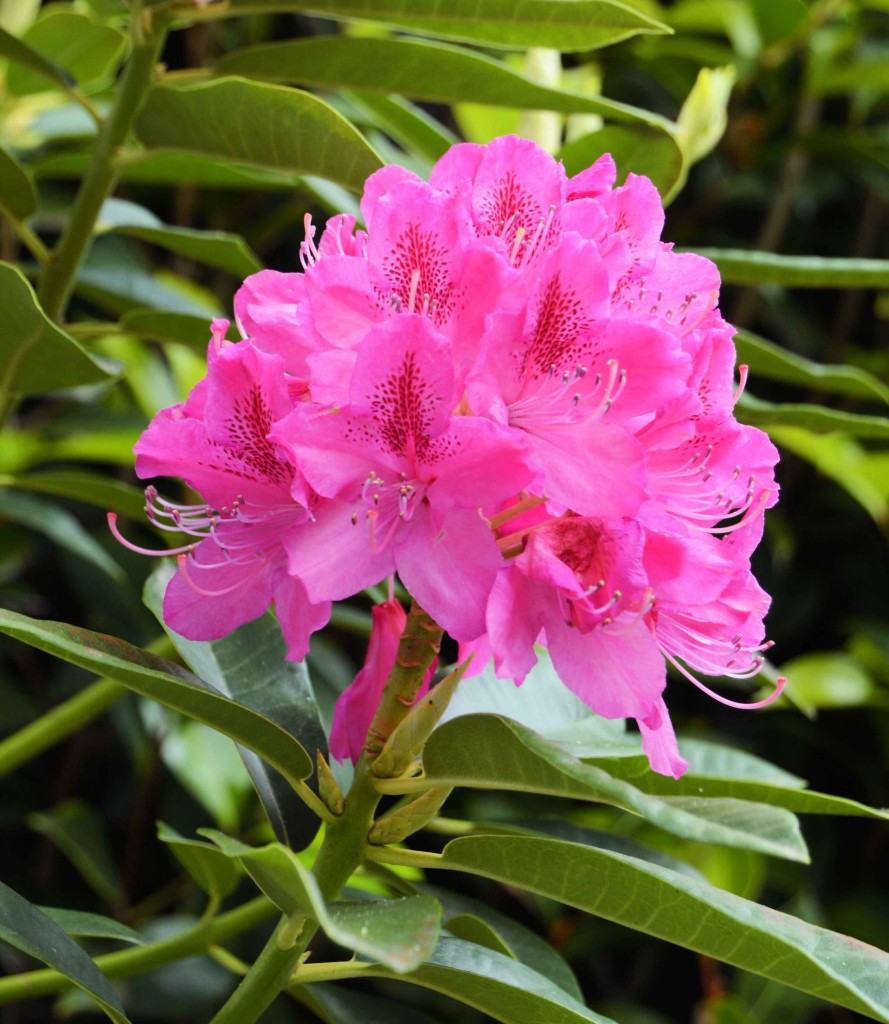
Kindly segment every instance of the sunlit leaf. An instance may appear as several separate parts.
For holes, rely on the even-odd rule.
[[[647,111],[600,97],[551,88],[537,83],[499,61],[465,49],[440,43],[403,39],[384,39],[325,36],[263,45],[229,54],[218,63],[216,72],[320,86],[340,86],[406,95],[418,99],[443,103],[470,102],[567,112],[592,112],[617,121],[646,123],[656,131],[667,129],[669,122]]]
[[[661,33],[669,31],[666,26],[626,4],[608,0],[452,0],[446,7],[434,0],[285,0],[228,0],[231,13],[270,11],[290,11],[308,12],[329,17],[367,19],[438,36],[502,47],[548,46],[566,51],[595,49],[641,33]]]
[[[18,269],[7,263],[0,263],[0,306],[3,310],[4,329],[0,338],[0,395],[4,390],[25,394],[37,394],[53,390],[95,383],[108,379],[109,373],[75,340],[50,321],[38,304],[33,289]]]
[[[233,78],[193,85],[156,87],[149,94],[136,120],[136,131],[142,143],[153,149],[203,154],[263,168],[321,176],[360,193],[367,177],[382,165],[379,158],[359,133],[327,104],[312,95],[298,90]]]
[[[889,439],[889,418],[855,413],[804,403],[772,403],[758,398],[745,391],[736,404],[737,418],[742,421],[769,430],[775,427],[797,427],[819,434],[839,432],[858,438]]]
[[[849,258],[830,258],[814,256],[786,256],[771,253],[734,249],[697,248],[695,252],[712,260],[718,265],[723,282],[734,284],[765,284],[799,288],[860,288],[889,287],[889,260]]]
[[[45,9],[42,15],[25,33],[22,41],[56,67],[61,68],[81,85],[88,85],[108,78],[122,61],[127,45],[127,37],[112,27],[100,24],[85,16],[61,9]],[[49,78],[44,69],[19,63],[11,67],[6,81],[12,95],[24,96],[42,90]]]

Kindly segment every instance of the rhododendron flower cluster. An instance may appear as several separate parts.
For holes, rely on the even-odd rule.
[[[615,188],[615,165],[607,154],[574,178],[534,143],[507,136],[487,145],[457,144],[437,163],[428,183],[399,166],[388,166],[368,179],[361,205],[364,229],[349,215],[334,216],[319,237],[308,218],[299,274],[264,271],[248,278],[234,299],[240,342],[225,341],[225,322],[214,322],[207,375],[183,404],[159,413],[136,445],[140,476],[181,475],[207,504],[182,507],[148,491],[148,511],[156,525],[188,535],[163,606],[168,625],[191,639],[215,639],[274,605],[293,659],[305,656],[311,634],[328,620],[331,604],[397,574],[407,591],[481,665],[491,658],[497,675],[521,684],[544,644],[562,681],[598,715],[636,718],[653,769],[678,777],[684,770],[663,698],[667,660],[699,686],[701,675],[748,677],[760,670],[768,598],[751,575],[749,557],[761,534],[764,510],[776,501],[775,450],[763,432],[736,422],[733,332],[717,310],[719,278],[713,263],[660,241],[664,209],[650,181],[634,175]],[[334,755],[357,757],[397,636],[399,617],[389,603],[376,616],[368,664],[336,710]]]

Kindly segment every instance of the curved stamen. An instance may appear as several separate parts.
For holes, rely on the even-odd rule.
[[[155,557],[164,557],[170,555],[182,555],[191,553],[197,545],[191,544],[172,549],[149,549],[134,544],[124,537],[117,526],[117,514],[113,512],[107,512],[107,519],[110,531],[117,541],[130,550],[140,554]]]
[[[683,666],[668,652],[661,647],[661,652],[664,656],[676,669],[699,689],[710,697],[727,706],[741,710],[752,710],[766,706],[772,703],[779,697],[786,685],[787,681],[786,677],[778,677],[775,684],[775,688],[772,693],[762,700],[753,702],[740,702],[731,700],[720,695],[705,685]],[[759,663],[755,666],[757,673],[761,667],[762,659],[758,659]]]
[[[734,394],[732,401],[732,406],[736,405],[744,391],[746,386],[748,376],[749,368],[745,363],[738,366],[739,376],[739,384]]]

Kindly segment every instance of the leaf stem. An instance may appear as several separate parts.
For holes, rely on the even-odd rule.
[[[61,321],[73,288],[76,275],[90,241],[96,220],[102,205],[116,183],[119,172],[115,160],[116,153],[125,142],[150,84],[166,35],[168,23],[165,15],[143,8],[141,0],[134,0],[130,25],[133,47],[132,55],[125,68],[114,104],[96,139],[91,160],[74,202],[67,225],[57,246],[50,256],[38,290],[38,297],[49,319]]]
[[[95,963],[107,977],[120,977],[141,973],[174,961],[206,952],[211,947],[229,940],[266,920],[275,910],[267,897],[261,896],[220,916],[211,922],[202,922],[172,937],[147,945],[115,952],[95,957]],[[40,969],[0,979],[0,1003],[49,995],[67,989],[72,983],[53,969]]]
[[[49,250],[43,242],[29,226],[26,222],[13,215],[9,210],[4,208],[3,212],[10,225],[21,243],[41,265],[45,265],[50,257]]]
[[[442,863],[443,859],[442,854],[399,848],[368,845],[365,851],[365,856],[367,860],[383,864],[422,868],[441,868],[450,866]]]

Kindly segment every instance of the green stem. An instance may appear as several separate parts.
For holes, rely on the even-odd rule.
[[[49,251],[42,241],[25,222],[16,217],[5,208],[3,212],[19,240],[36,260],[40,265],[45,265],[49,258]]]
[[[383,864],[414,867],[425,869],[445,868],[449,870],[460,870],[444,862],[441,854],[398,848],[369,845],[365,852],[366,859]]]
[[[121,977],[145,972],[174,961],[206,952],[210,947],[227,941],[261,923],[273,913],[274,907],[263,895],[209,922],[203,922],[174,936],[148,945],[97,956],[94,961],[107,977]],[[65,989],[72,984],[66,977],[51,969],[42,969],[0,979],[0,1003],[49,995]]]
[[[111,678],[101,678],[69,699],[51,709],[41,717],[0,742],[0,778],[20,765],[32,759],[97,717],[129,691]],[[147,649],[153,653],[164,654],[170,650],[170,643],[165,635],[150,644]]]
[[[119,173],[115,161],[116,152],[124,144],[149,86],[166,35],[167,23],[166,18],[143,8],[138,0],[133,5],[130,29],[133,42],[133,51],[124,71],[114,104],[97,137],[90,163],[73,205],[68,223],[56,249],[52,253],[39,287],[38,297],[47,315],[54,320],[61,320],[74,286],[76,274],[88,246],[101,206],[114,187]]]
[[[50,710],[41,717],[0,742],[0,778],[68,736],[99,715],[127,692],[124,687],[110,679],[102,679],[83,690],[68,700]]]
[[[326,824],[325,834],[313,870],[323,897],[328,901],[337,897],[354,872],[368,856],[367,839],[380,797],[373,784],[370,755],[359,760],[342,814]],[[262,952],[229,999],[212,1020],[210,1024],[254,1024],[280,993],[291,984],[294,970],[318,928],[317,922],[307,920],[296,942],[292,942],[292,928],[285,916]],[[418,606],[413,605],[400,641],[395,665],[387,681],[369,736],[383,743],[414,702],[426,671],[437,651],[442,631]]]

